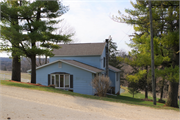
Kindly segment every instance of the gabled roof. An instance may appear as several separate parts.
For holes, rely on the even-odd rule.
[[[109,66],[108,65],[109,69],[115,72],[120,72],[120,70],[110,65]]]
[[[47,64],[45,64],[36,68],[37,69],[39,69],[50,65],[58,62],[62,62],[70,65],[84,70],[88,71],[92,73],[98,73],[103,71],[104,70],[88,65],[74,60],[58,60]],[[31,72],[31,70],[26,71],[29,72]]]
[[[63,62],[71,65],[74,66],[81,68],[85,70],[90,71],[96,73],[102,72],[103,70],[89,65],[83,63],[73,60],[60,60]]]
[[[62,48],[58,49],[54,49],[52,53],[56,56],[89,56],[98,55],[102,55],[102,53],[105,47],[106,43],[105,42],[103,43],[86,43],[70,44],[60,44],[58,45]]]

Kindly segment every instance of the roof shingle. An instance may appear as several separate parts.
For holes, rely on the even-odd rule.
[[[89,56],[96,55],[101,55],[103,51],[106,44],[105,42],[103,43],[87,43],[71,44],[60,44],[58,45],[62,48],[58,49],[54,49],[52,53],[56,56],[87,56],[91,55]]]

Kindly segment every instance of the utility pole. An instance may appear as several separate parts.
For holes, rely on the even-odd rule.
[[[180,53],[180,36],[179,38],[179,55]],[[180,70],[179,71],[179,86],[180,84]],[[179,101],[179,109],[180,107],[180,97],[178,97]],[[179,36],[180,34],[180,29],[179,31]],[[179,56],[179,61],[180,59],[180,54]],[[179,4],[180,6],[180,2],[179,0]],[[180,16],[179,14],[179,18],[180,20]],[[180,65],[179,68],[180,69]],[[180,9],[179,10],[180,12]],[[180,61],[179,62],[180,64]]]
[[[152,20],[152,15],[151,4],[151,0],[149,0],[149,5],[150,19],[150,28],[151,42],[151,64],[152,78],[152,86],[153,100],[153,104],[156,105],[156,83],[155,79],[154,66],[154,55],[153,40],[153,35]]]

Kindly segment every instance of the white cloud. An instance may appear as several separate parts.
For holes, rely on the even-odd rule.
[[[119,51],[121,49],[128,51],[131,49],[125,44],[125,42],[129,43],[129,39],[131,39],[127,36],[130,35],[133,31],[133,30],[132,26],[129,26],[125,24],[114,22],[114,21],[110,19],[110,15],[117,15],[119,9],[123,14],[125,8],[129,8],[132,9],[132,7],[130,3],[130,1],[124,0],[62,0],[63,4],[70,7],[70,9],[67,13],[62,16],[67,22],[67,24],[71,26],[75,29],[76,33],[76,37],[78,41],[83,43],[90,42],[102,42],[106,39],[111,35],[113,39],[113,41],[117,43]],[[1,53],[1,57],[5,55]],[[134,0],[133,0],[131,1],[136,1]]]
[[[113,41],[117,43],[118,47],[118,49],[123,49],[127,51],[131,49],[124,43],[127,42],[128,44],[130,37],[129,39],[128,35],[132,34],[133,30],[132,26],[129,26],[125,24],[114,22],[110,17],[110,15],[117,15],[118,10],[122,11],[123,12],[125,8],[129,8],[131,7],[130,2],[94,2],[90,1],[92,2],[63,2],[68,5],[69,5],[70,9],[70,11],[68,12],[63,16],[68,23],[70,23],[75,30],[76,31],[76,35],[79,41],[83,43],[90,42],[102,42],[106,39],[111,35],[113,39]]]

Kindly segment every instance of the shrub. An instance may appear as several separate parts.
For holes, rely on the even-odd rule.
[[[128,92],[133,95],[133,99],[134,97],[134,95],[138,93],[139,93],[138,84],[139,83],[134,82],[130,82],[128,86]]]
[[[96,76],[92,81],[92,85],[95,90],[96,90],[96,94],[101,97],[105,97],[107,92],[110,88],[111,81],[110,81],[109,77],[105,76]]]

